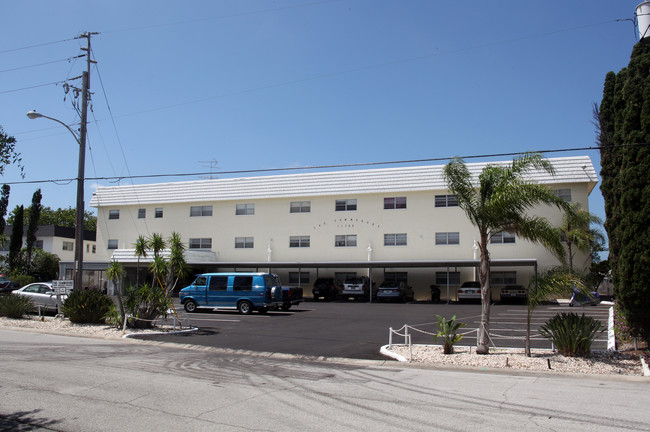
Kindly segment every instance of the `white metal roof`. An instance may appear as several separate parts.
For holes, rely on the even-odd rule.
[[[443,190],[447,188],[443,175],[444,165],[422,166],[310,173],[206,180],[104,187],[99,187],[93,195],[89,206],[95,207],[120,205],[177,203],[182,202],[202,202],[253,199],[299,197],[436,190]],[[589,155],[576,157],[548,158],[555,170],[554,177],[543,171],[532,172],[529,176],[530,180],[546,184],[573,183],[588,183],[590,192],[598,182],[598,178]],[[486,165],[501,165],[511,163],[509,161],[470,163],[465,164],[476,179]]]

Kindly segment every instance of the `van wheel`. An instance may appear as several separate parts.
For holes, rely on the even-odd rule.
[[[195,301],[193,300],[187,300],[184,304],[184,308],[186,312],[191,313],[196,312],[197,306]]]
[[[253,309],[251,302],[246,300],[244,300],[239,303],[237,307],[240,314],[247,315],[252,313]]]

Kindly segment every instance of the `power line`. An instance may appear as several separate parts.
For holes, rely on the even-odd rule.
[[[25,69],[35,67],[52,64],[61,62],[68,61],[68,62],[77,58],[84,57],[83,53],[82,55],[71,57],[64,59],[51,61],[32,65],[17,67],[9,69],[1,70],[0,69],[0,73],[13,71]]]
[[[249,174],[275,172],[298,171],[338,168],[360,167],[386,165],[406,164],[447,161],[454,157],[439,157],[437,158],[430,158],[406,160],[341,164],[324,165],[300,167],[291,167],[260,169],[221,171],[216,172],[218,174]],[[117,182],[122,180],[129,179],[172,177],[193,177],[197,176],[215,174],[215,172],[193,172],[195,173],[181,173],[140,175],[97,177],[86,177],[85,180],[100,180]],[[532,153],[542,153],[540,154],[592,150],[598,150],[614,148],[633,147],[648,146],[650,143],[636,143],[632,144],[627,144],[607,146],[585,147],[532,151]],[[9,185],[26,184],[51,183],[68,183],[77,179],[75,178],[68,178],[64,179],[59,179],[7,182],[2,182]],[[504,153],[499,153],[478,155],[458,156],[462,159],[475,159],[511,156],[516,156],[524,154],[526,152],[508,152]]]
[[[39,47],[55,44],[74,40],[77,38],[68,38],[70,39],[66,39],[52,42],[48,42],[29,46],[17,48],[2,50],[1,49],[0,54],[11,52]]]
[[[64,83],[64,81],[55,81],[57,82],[52,82],[44,84],[36,85],[17,89],[1,91],[0,90],[0,94],[2,94],[20,91],[27,90],[35,88],[58,84]]]

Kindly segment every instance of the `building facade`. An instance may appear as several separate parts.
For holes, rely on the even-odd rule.
[[[168,239],[172,232],[179,233],[188,251],[187,260],[194,272],[267,269],[277,272],[285,283],[309,287],[318,276],[370,275],[378,284],[385,279],[403,280],[414,287],[416,299],[428,298],[431,284],[451,287],[449,297],[454,300],[454,289],[464,281],[475,280],[476,240],[477,232],[447,190],[443,175],[443,165],[433,166],[376,169],[209,180],[97,188],[90,205],[97,208],[97,260],[107,262],[112,258],[122,261],[127,267],[135,264],[133,249],[136,238],[157,233]],[[490,246],[491,259],[504,262],[491,270],[494,294],[498,299],[499,285],[529,283],[534,266],[517,266],[513,259],[535,262],[540,269],[558,264],[558,260],[541,246],[535,245],[504,232],[492,238]],[[552,176],[544,172],[533,172],[530,179],[547,185],[566,200],[579,203],[588,210],[588,197],[598,180],[590,157],[549,158],[557,173]],[[563,216],[557,209],[539,208],[534,211],[559,225]],[[467,168],[477,177],[487,163],[470,163]],[[574,260],[579,265],[588,266],[588,254],[580,254]]]

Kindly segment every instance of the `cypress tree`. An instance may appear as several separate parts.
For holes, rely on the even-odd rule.
[[[24,224],[23,222],[24,206],[18,206],[15,211],[16,216],[12,228],[9,250],[9,267],[12,272],[21,271],[21,253],[23,233]]]
[[[32,251],[36,238],[36,232],[38,228],[38,224],[41,213],[42,207],[41,201],[42,197],[41,190],[39,189],[34,192],[29,212],[28,224],[26,236],[26,245],[27,265],[31,266]]]
[[[600,127],[599,142],[601,146],[601,190],[604,196],[606,217],[605,228],[608,234],[610,249],[609,257],[617,298],[634,335],[650,340],[650,249],[650,145],[650,53],[650,40],[644,38],[634,47],[629,64],[617,74],[609,72],[606,77],[598,118]]]

